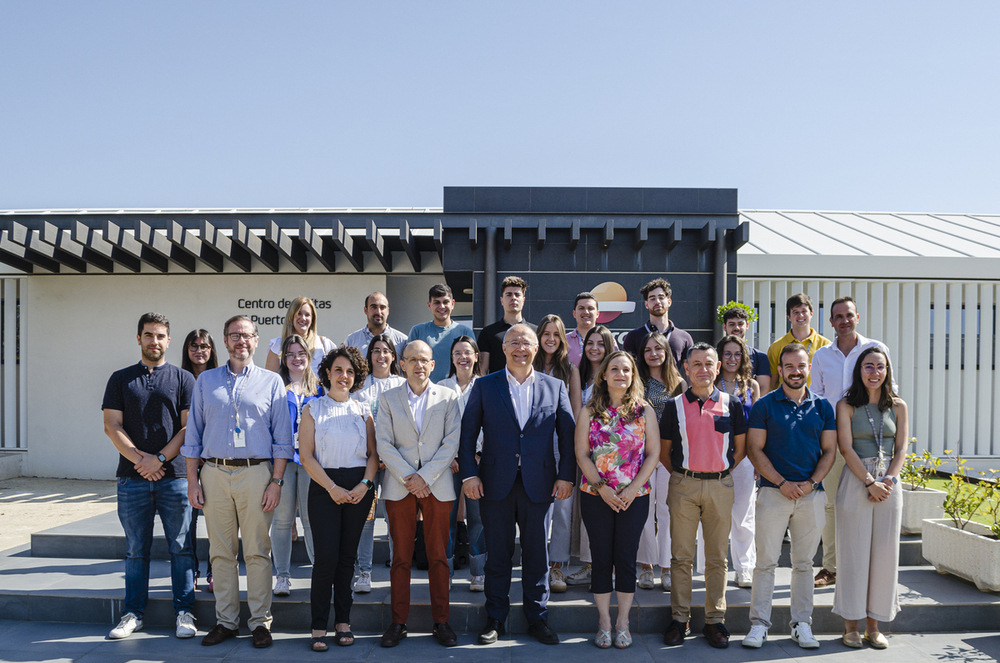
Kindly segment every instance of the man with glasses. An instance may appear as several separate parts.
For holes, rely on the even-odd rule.
[[[279,374],[256,367],[252,360],[258,341],[257,327],[248,317],[239,315],[229,319],[224,326],[225,345],[231,359],[223,366],[205,371],[196,382],[185,443],[180,452],[187,458],[188,497],[192,507],[204,509],[214,576],[217,623],[202,640],[203,646],[215,645],[238,635],[240,605],[237,555],[241,536],[247,575],[247,600],[251,615],[248,624],[251,629],[253,647],[263,648],[271,646],[271,568],[269,531],[274,509],[279,503],[285,468],[294,451],[285,387]],[[205,460],[199,481],[199,459]]]
[[[812,379],[811,389],[816,395],[826,398],[834,408],[846,394],[853,380],[853,372],[860,354],[869,347],[878,347],[889,362],[889,350],[882,342],[865,338],[856,331],[861,319],[855,302],[849,295],[834,300],[830,308],[830,324],[836,335],[832,343],[818,349],[812,357],[811,371]],[[836,583],[836,542],[835,501],[831,496],[826,503],[826,522],[822,535],[823,555],[823,565],[814,580],[816,588]],[[833,466],[826,478],[826,484],[835,494],[845,463],[843,455],[838,453]],[[896,392],[896,383],[891,386]]]

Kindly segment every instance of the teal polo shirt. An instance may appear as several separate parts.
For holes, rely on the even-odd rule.
[[[774,467],[787,481],[794,482],[809,481],[822,455],[820,439],[822,432],[830,430],[836,431],[836,419],[834,409],[826,399],[806,389],[806,396],[800,406],[786,396],[781,387],[758,400],[753,406],[749,418],[748,427],[766,430],[767,436],[763,452]],[[777,487],[761,475],[760,482],[761,487]]]

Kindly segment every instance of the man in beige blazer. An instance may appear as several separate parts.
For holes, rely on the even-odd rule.
[[[433,620],[433,635],[444,646],[454,646],[458,639],[449,624],[449,571],[446,554],[449,532],[449,518],[455,494],[451,465],[457,454],[461,429],[461,419],[458,393],[452,390],[438,387],[429,381],[434,363],[431,347],[423,341],[411,341],[405,348],[402,359],[407,377],[407,384],[386,391],[380,397],[376,433],[378,453],[387,470],[382,490],[393,549],[390,575],[391,585],[392,624],[380,639],[382,647],[395,647],[407,634],[406,625],[410,604],[410,576],[416,530],[418,506],[423,515],[424,534],[429,565],[429,586]]]

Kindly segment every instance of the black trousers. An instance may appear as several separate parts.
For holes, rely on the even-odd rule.
[[[311,480],[308,495],[308,510],[313,539],[315,559],[312,572],[311,593],[311,628],[315,630],[328,630],[331,599],[332,595],[336,623],[350,623],[350,613],[353,602],[351,585],[362,531],[374,497],[373,492],[369,491],[359,504],[336,504],[324,488]],[[364,478],[365,467],[340,469],[325,469],[327,475],[340,487],[351,490]]]
[[[580,491],[581,516],[589,534],[592,559],[592,572],[591,591],[596,594],[609,593],[613,590],[624,593],[635,593],[637,554],[641,535],[649,510],[649,495],[637,497],[625,511],[616,513],[602,498]]]

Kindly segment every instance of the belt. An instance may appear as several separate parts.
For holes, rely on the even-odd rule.
[[[687,477],[704,480],[718,480],[726,477],[730,475],[730,470],[728,469],[718,472],[695,472],[685,469],[678,470],[678,472]]]
[[[230,459],[208,458],[205,462],[213,463],[224,466],[229,466],[248,467],[271,461],[271,459],[252,458],[246,459]]]

